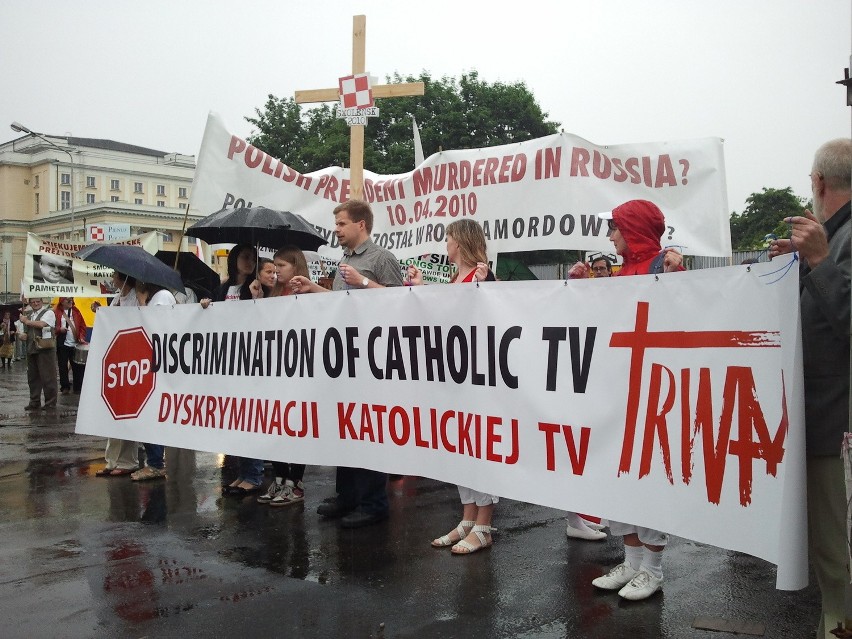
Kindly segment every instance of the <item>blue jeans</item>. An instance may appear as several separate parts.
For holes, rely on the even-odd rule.
[[[243,458],[239,458],[239,478],[243,481],[259,486],[263,482],[264,462],[262,459]]]
[[[153,468],[159,469],[163,469],[165,465],[164,462],[164,446],[160,445],[144,443],[144,446],[146,454],[146,465]]]

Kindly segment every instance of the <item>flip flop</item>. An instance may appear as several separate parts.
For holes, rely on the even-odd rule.
[[[138,469],[125,469],[115,468],[110,471],[108,477],[117,477],[130,475]]]
[[[114,469],[105,467],[96,472],[94,476],[102,477],[106,477],[111,476],[112,470]]]
[[[227,492],[223,492],[223,495],[231,497],[242,497],[262,491],[262,486],[258,485],[251,488],[243,488],[239,486],[230,487],[230,488]]]

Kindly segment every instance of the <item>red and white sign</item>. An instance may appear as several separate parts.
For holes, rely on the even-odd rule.
[[[624,521],[750,554],[778,564],[778,587],[796,589],[806,585],[803,408],[798,313],[797,269],[785,270],[785,257],[771,263],[668,274],[569,281],[495,282],[356,290],[199,306],[101,309],[88,360],[103,357],[114,336],[141,325],[151,340],[155,390],[136,418],[117,423],[100,395],[108,369],[87,371],[78,413],[77,432],[295,463],[353,466],[433,478],[514,499]]]
[[[345,109],[352,108],[361,109],[374,106],[374,101],[372,93],[369,74],[362,74],[352,75],[339,78],[339,93],[341,106]]]
[[[152,369],[153,350],[151,341],[141,326],[118,331],[108,347],[102,361],[101,396],[106,407],[115,420],[133,419],[139,416],[152,394],[156,383],[156,374]]]
[[[131,228],[129,224],[88,224],[86,227],[87,234],[86,235],[88,241],[95,242],[110,242],[129,239],[131,236]]]

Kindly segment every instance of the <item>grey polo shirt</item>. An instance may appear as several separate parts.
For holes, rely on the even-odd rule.
[[[365,277],[384,286],[403,286],[402,265],[391,252],[376,245],[371,239],[367,240],[353,250],[344,249],[345,253],[339,264],[349,264]],[[348,288],[342,279],[338,268],[331,290],[337,291]]]

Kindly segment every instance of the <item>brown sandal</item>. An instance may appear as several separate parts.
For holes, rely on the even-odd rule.
[[[138,469],[125,469],[115,468],[110,471],[108,477],[117,477],[130,475]]]

